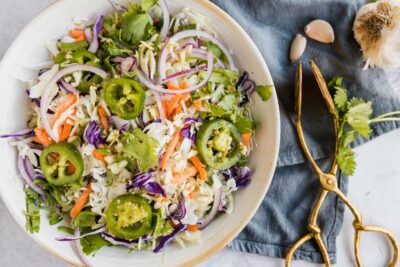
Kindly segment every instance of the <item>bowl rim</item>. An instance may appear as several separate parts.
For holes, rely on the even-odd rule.
[[[271,149],[273,157],[271,157],[273,163],[270,172],[264,175],[271,176],[262,193],[251,209],[250,215],[237,226],[226,238],[212,246],[207,250],[195,257],[184,262],[179,266],[192,266],[201,262],[212,256],[221,250],[241,232],[254,216],[261,204],[268,190],[273,179],[273,175],[275,171],[279,152],[281,128],[280,127],[280,116],[278,100],[276,90],[274,90],[270,100],[275,110],[275,116],[273,121],[274,127],[272,130],[276,137],[276,141]],[[245,30],[227,13],[209,0],[192,0],[197,4],[202,6],[206,9],[219,15],[220,18],[224,20],[229,27],[233,28],[241,33],[247,43],[250,44],[251,48],[260,60],[262,70],[275,88],[272,77],[264,57]],[[82,266],[81,263],[77,263],[73,260],[62,255],[35,235],[28,233],[23,222],[18,220],[14,212],[9,208],[10,206],[5,197],[3,197],[2,190],[0,190],[0,197],[3,201],[7,209],[17,223],[30,238],[31,238],[44,249],[65,262],[73,266]],[[21,38],[21,36],[31,28],[35,21],[47,13],[50,12],[63,2],[68,0],[57,0],[50,4],[30,21],[19,33],[16,38],[12,42],[0,62],[0,72],[5,67],[5,63],[8,59],[12,51],[16,46]]]

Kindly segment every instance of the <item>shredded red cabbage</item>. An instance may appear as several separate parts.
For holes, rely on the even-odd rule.
[[[34,136],[34,130],[30,129],[25,129],[23,130],[22,130],[9,134],[0,135],[0,138],[12,138],[25,137],[29,137]]]
[[[246,166],[242,167],[238,167],[234,166],[222,172],[222,173],[226,180],[231,179],[231,178],[235,180],[237,188],[242,189],[246,187],[250,184],[251,180],[251,170],[250,168]]]
[[[95,122],[97,121],[90,121],[87,125],[83,136],[84,140],[93,145],[97,149],[99,148],[100,144],[102,144],[106,143],[106,139],[101,136],[101,130],[100,126]]]
[[[150,182],[144,185],[144,189],[149,193],[157,195],[163,195],[161,196],[166,197],[166,193],[164,189],[163,189],[159,183],[155,182]]]
[[[169,216],[171,219],[176,220],[178,221],[182,219],[186,216],[186,212],[185,199],[182,193],[181,192],[179,203],[175,210],[173,210]]]
[[[181,224],[170,234],[166,236],[160,238],[159,244],[158,245],[154,250],[155,253],[158,253],[162,251],[165,247],[174,237],[175,236],[179,233],[187,229],[187,225]]]
[[[126,191],[129,191],[133,189],[138,189],[144,186],[146,182],[148,182],[152,177],[152,172],[150,169],[149,172],[140,172],[134,175],[131,179],[126,186]]]
[[[104,15],[100,15],[97,19],[93,28],[93,37],[91,41],[90,40],[90,45],[88,49],[88,51],[94,54],[95,53],[96,53],[99,48],[100,44],[99,39],[99,35],[101,31],[102,26],[104,17],[102,16]]]

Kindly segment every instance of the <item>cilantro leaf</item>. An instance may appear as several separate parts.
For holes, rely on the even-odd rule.
[[[54,225],[62,221],[62,215],[60,211],[59,210],[58,205],[55,199],[51,194],[48,193],[46,194],[47,198],[47,202],[45,206],[43,208],[48,211],[47,217],[49,221],[50,225]]]
[[[214,117],[221,117],[225,115],[226,113],[225,109],[220,106],[215,105],[211,104],[209,104],[209,116]]]
[[[122,40],[129,43],[133,45],[137,45],[141,41],[149,39],[154,32],[154,27],[150,18],[148,14],[142,11],[141,8],[135,5],[131,5],[131,7],[123,16],[121,23],[121,30],[122,30],[121,34]]]
[[[217,68],[216,70],[215,68],[209,80],[209,82],[211,82],[223,84],[227,86],[236,84],[237,78],[238,80],[238,75],[237,73],[233,71],[220,68]],[[200,73],[203,78],[204,78],[205,72],[203,71]]]
[[[345,111],[347,107],[348,100],[347,91],[345,88],[339,86],[335,86],[336,91],[334,97],[334,102],[337,110],[340,111]]]
[[[87,255],[93,254],[94,253],[100,249],[105,246],[110,246],[111,244],[100,235],[102,234],[96,234],[94,235],[90,235],[83,238],[80,241],[82,247],[82,251]],[[84,231],[81,233],[86,233],[91,231],[92,230],[88,231]]]
[[[218,104],[218,106],[222,108],[226,111],[228,112],[233,110],[236,106],[237,108],[236,97],[232,94],[228,94],[227,96],[226,94]]]
[[[262,101],[267,101],[270,97],[272,94],[273,85],[266,85],[264,86],[258,86],[256,87],[256,91],[260,97],[261,97]]]
[[[343,78],[344,77],[335,77],[331,79],[328,84],[328,87],[333,87],[337,86],[341,87],[342,86]]]
[[[140,5],[142,10],[146,12],[157,3],[158,0],[142,0],[141,5]]]
[[[336,154],[336,159],[339,167],[342,171],[344,175],[349,176],[350,176],[354,175],[355,169],[356,168],[355,155],[354,151],[350,148],[346,146],[347,147],[341,147],[339,150],[337,156]]]
[[[253,131],[255,127],[255,123],[250,118],[243,116],[236,116],[235,122],[234,123],[237,128],[241,134],[248,133]]]
[[[364,138],[368,138],[371,132],[370,123],[370,118],[372,114],[372,102],[366,102],[360,99],[354,99],[348,103],[348,110],[345,116],[346,121],[351,125],[353,129],[360,133]]]
[[[40,228],[40,208],[41,200],[38,194],[29,188],[27,186],[24,190],[26,195],[25,201],[26,199],[26,209],[25,213],[26,219],[26,229],[31,233],[35,233],[39,232]]]
[[[125,133],[122,139],[122,145],[123,143],[122,151],[129,157],[131,157],[137,160],[139,170],[143,172],[147,172],[151,168],[157,166],[158,162],[158,156],[156,152],[156,148],[158,147],[158,143],[155,139],[148,136],[139,128],[136,128],[131,131]]]
[[[75,230],[72,228],[65,226],[58,226],[57,228],[58,230],[71,235],[74,235]]]

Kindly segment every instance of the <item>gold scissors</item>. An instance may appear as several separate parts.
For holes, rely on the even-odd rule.
[[[336,156],[339,146],[338,129],[339,131],[339,118],[332,98],[329,92],[328,87],[317,65],[311,59],[310,64],[311,68],[321,93],[329,111],[333,119],[333,124],[334,132],[336,137],[334,154],[329,172],[323,172],[316,163],[308,147],[305,139],[301,122],[302,102],[302,64],[299,63],[296,75],[296,128],[299,140],[304,153],[318,177],[322,190],[312,211],[308,228],[308,233],[297,241],[290,249],[286,257],[286,267],[290,267],[293,255],[298,248],[305,243],[313,239],[315,240],[321,252],[325,266],[331,266],[327,249],[321,237],[321,229],[318,225],[317,220],[321,207],[326,197],[330,192],[337,195],[351,211],[354,216],[353,226],[355,231],[354,248],[357,267],[362,267],[363,265],[360,259],[359,250],[360,236],[362,232],[375,232],[385,234],[389,240],[393,248],[393,257],[388,266],[395,267],[398,260],[398,245],[394,236],[391,232],[384,228],[373,226],[367,226],[363,224],[363,220],[361,215],[354,206],[338,187],[336,175],[338,170],[338,166],[336,160]]]

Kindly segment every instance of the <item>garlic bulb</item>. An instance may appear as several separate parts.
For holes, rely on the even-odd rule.
[[[393,68],[400,67],[400,0],[382,0],[374,3],[364,5],[357,13],[353,28],[355,38],[361,47],[363,53],[363,57],[366,62],[364,69],[375,66],[383,68]]]

